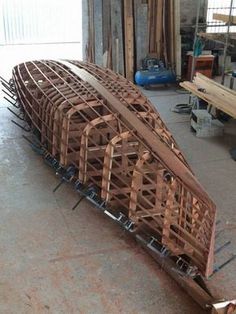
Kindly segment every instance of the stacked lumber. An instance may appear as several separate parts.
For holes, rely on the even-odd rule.
[[[148,17],[149,24],[149,54],[165,61],[166,66],[170,65],[174,70],[178,61],[176,53],[177,48],[181,50],[179,39],[179,23],[180,18],[179,11],[179,1],[169,0],[148,0],[149,18]]]
[[[181,86],[195,95],[204,100],[210,105],[226,113],[232,117],[236,119],[236,92],[214,81],[199,73],[198,72],[194,78],[193,82],[185,81],[179,84]]]
[[[179,28],[180,18],[179,10],[180,0],[147,0],[147,4],[139,0],[121,0],[117,1],[113,0],[96,0],[96,6],[102,7],[102,43],[95,44],[96,40],[96,25],[98,20],[94,0],[88,0],[88,13],[89,15],[87,53],[86,60],[90,62],[94,62],[116,71],[132,81],[136,70],[136,65],[140,66],[142,60],[136,60],[137,55],[140,55],[139,51],[146,49],[145,54],[142,52],[143,58],[149,55],[161,59],[165,62],[166,67],[170,67],[175,70],[180,74],[181,51],[180,32]],[[139,32],[138,34],[137,19],[142,18],[143,24],[143,28],[148,30],[148,34],[142,33],[143,37],[141,41]],[[102,48],[103,62],[97,62],[96,57],[96,51]],[[140,13],[141,8],[146,8],[145,13],[146,17]],[[142,44],[147,41],[147,46]]]
[[[114,214],[120,213],[130,220],[134,232],[144,228],[148,233],[158,239],[161,247],[168,251],[175,261],[184,260],[185,264],[208,277],[213,271],[214,238],[215,228],[215,206],[205,191],[198,182],[172,136],[154,107],[138,88],[122,76],[94,64],[75,61],[63,61],[44,60],[22,63],[13,69],[13,80],[17,96],[22,110],[46,156],[50,156],[58,161],[58,167],[65,169],[73,168],[73,182],[84,187],[93,186],[102,206]]]

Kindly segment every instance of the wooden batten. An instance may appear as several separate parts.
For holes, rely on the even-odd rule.
[[[204,100],[209,104],[235,118],[236,118],[236,92],[224,86],[223,86],[216,82],[199,73],[198,72],[194,78],[193,82],[183,81],[185,82],[180,83],[181,86],[195,95]]]
[[[111,9],[110,7],[111,13],[110,11],[111,17],[111,30],[112,38],[111,36],[112,50],[112,69],[116,72],[121,74],[124,75],[124,53],[123,32],[123,10],[122,1],[120,0],[119,1],[115,0],[111,0]]]
[[[164,0],[158,0],[157,5],[156,23],[156,48],[157,58],[160,59],[162,55],[163,41],[162,42],[163,36],[163,1],[166,1]]]
[[[128,80],[133,81],[134,77],[134,28],[133,7],[133,0],[124,0],[124,31],[125,61],[125,69],[126,77]]]
[[[181,62],[182,58],[181,53],[181,44],[180,25],[180,0],[174,0],[174,49],[173,47],[174,53],[174,68],[175,72],[178,77],[181,77]]]
[[[89,27],[88,35],[87,54],[87,60],[90,62],[95,62],[95,43],[94,18],[94,4],[93,0],[88,0],[88,10],[89,18],[88,29]]]

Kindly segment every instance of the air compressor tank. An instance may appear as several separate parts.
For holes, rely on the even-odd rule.
[[[169,70],[165,68],[157,68],[155,67],[151,69],[137,71],[135,75],[135,81],[137,85],[146,86],[150,85],[163,84],[173,83],[176,82],[176,76],[173,72],[172,70]]]
[[[143,68],[135,73],[135,81],[137,85],[146,86],[150,85],[163,84],[173,83],[176,82],[176,76],[172,70],[170,69],[166,69],[162,61],[158,60],[154,58],[145,58],[143,61]]]

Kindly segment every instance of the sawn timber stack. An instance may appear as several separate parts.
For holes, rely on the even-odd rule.
[[[183,259],[205,277],[211,276],[213,269],[215,222],[215,205],[197,180],[171,134],[153,105],[131,82],[109,70],[87,62],[42,60],[23,63],[13,69],[13,80],[17,96],[27,120],[43,148],[58,161],[62,168],[74,167],[73,181],[86,186],[93,186],[106,207],[113,212],[121,212],[131,220],[134,233],[141,228],[148,230],[169,252],[170,256]]]

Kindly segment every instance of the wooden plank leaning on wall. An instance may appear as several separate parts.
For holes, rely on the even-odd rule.
[[[162,57],[163,41],[163,0],[148,0],[148,22],[149,44],[149,54],[159,59]]]
[[[88,42],[86,48],[86,53],[87,61],[90,62],[95,62],[95,41],[94,22],[94,4],[93,0],[88,0],[88,38]]]
[[[111,1],[109,0],[103,0],[103,66],[112,69],[112,51],[111,32]]]
[[[157,58],[160,60],[163,47],[163,40],[162,42],[163,36],[163,0],[158,0],[157,6],[156,25],[157,30],[156,31],[156,44]]]
[[[177,77],[181,77],[181,44],[180,25],[180,0],[174,0],[174,45],[175,63],[175,70]]]
[[[124,57],[123,36],[123,17],[122,10],[123,4],[122,0],[111,0],[111,22],[112,44],[112,64],[113,68],[112,69],[120,74],[124,75]]]
[[[148,20],[148,1],[146,0],[135,0],[134,3],[134,16],[135,38],[135,58],[136,63],[135,65],[137,70],[139,70],[142,66],[142,61],[147,55],[149,49],[148,44],[149,46],[149,41]]]
[[[124,35],[125,55],[125,69],[126,77],[128,80],[133,81],[134,75],[134,29],[133,8],[133,0],[124,0],[124,31],[125,37]]]
[[[149,55],[165,61],[166,68],[170,66],[176,72],[177,76],[181,76],[181,48],[180,25],[180,0],[148,0],[148,19],[149,41]]]

